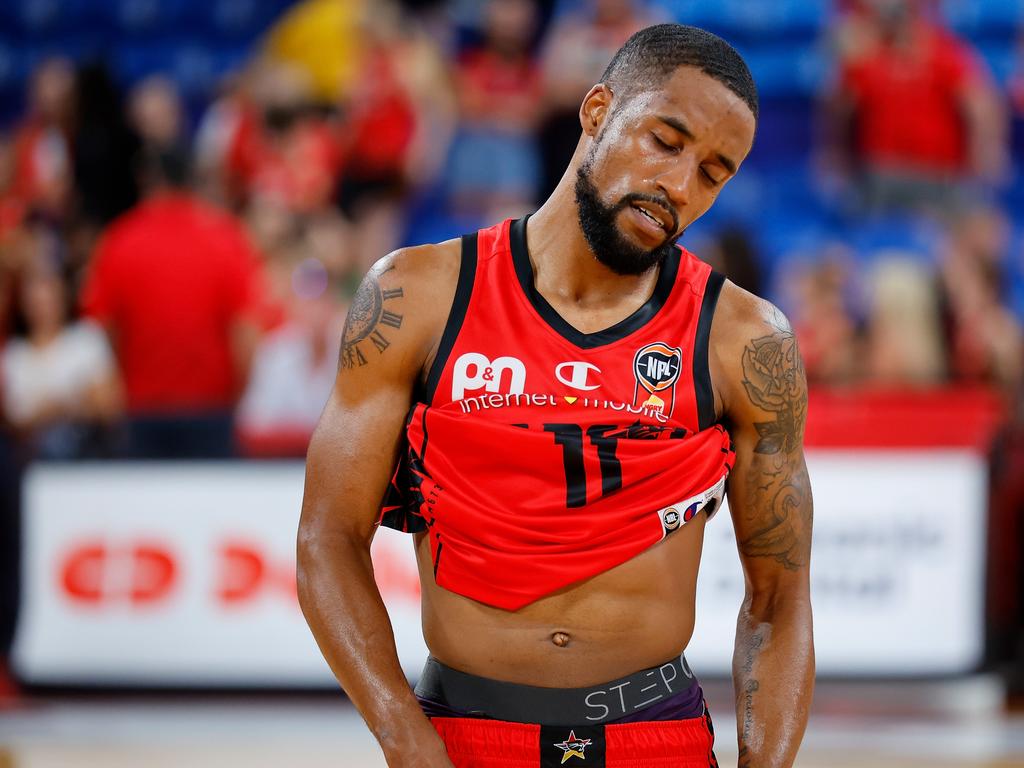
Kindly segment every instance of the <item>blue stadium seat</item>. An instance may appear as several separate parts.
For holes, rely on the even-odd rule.
[[[1006,298],[1008,305],[1021,323],[1024,323],[1024,228],[1018,226],[1013,235],[1009,262],[1007,266],[1007,283]]]
[[[27,74],[24,70],[24,65],[20,54],[20,47],[11,40],[0,40],[0,91],[8,92],[23,89]]]
[[[62,19],[67,19],[74,11],[70,8],[62,8],[61,0],[17,0],[16,16],[22,31],[31,36],[44,35],[61,29]]]
[[[754,231],[764,266],[770,271],[777,265],[797,255],[804,258],[815,258],[827,244],[838,239],[834,230],[826,226],[822,220],[812,216],[804,216],[798,211],[791,211],[789,215],[764,219]]]
[[[961,33],[969,36],[988,35],[1010,39],[1014,36],[1016,28],[1024,22],[1024,4],[1018,0],[942,0],[942,10],[945,17],[954,28]]]
[[[209,48],[187,41],[173,40],[165,43],[155,44],[126,44],[119,46],[116,52],[116,68],[125,84],[130,85],[147,76],[158,74],[174,79],[186,101],[195,101],[209,96],[223,72],[219,67],[226,66],[229,60],[215,56]]]
[[[831,3],[827,0],[717,0],[713,2],[706,0],[666,0],[661,4],[677,21],[707,28],[720,33],[728,39],[738,36],[754,39],[778,40],[785,37],[807,37],[817,34],[826,17]]]
[[[1015,41],[983,44],[980,48],[981,55],[987,65],[992,72],[997,82],[1005,85],[1010,79],[1013,74],[1018,63],[1018,54]]]
[[[79,39],[105,34],[103,3],[92,0],[1,0],[0,5],[0,30],[13,33],[18,32],[27,40],[33,42],[49,41],[54,37],[75,38]]]
[[[208,96],[218,79],[217,61],[208,48],[193,44],[187,45],[183,44],[176,47],[172,60],[172,67],[171,75],[178,84],[186,99],[198,98]]]
[[[107,12],[110,23],[122,39],[129,40],[150,39],[167,35],[179,31],[178,27],[183,11],[183,4],[177,0],[112,0],[107,6]]]
[[[122,43],[113,50],[113,68],[117,72],[118,78],[124,85],[130,86],[146,77],[157,74],[173,77],[175,70],[175,61],[179,46],[175,44]]]
[[[943,235],[942,228],[922,217],[908,214],[883,216],[865,219],[858,219],[856,224],[847,235],[848,241],[862,260],[870,260],[879,253],[890,250],[900,251],[925,262],[933,262],[938,251]]]
[[[764,45],[739,45],[738,48],[749,65],[762,98],[802,96],[811,96],[819,91],[829,70],[829,64],[819,47],[812,45],[788,45],[768,44]]]
[[[183,13],[184,21],[193,34],[204,36],[207,42],[225,42],[236,44],[240,41],[251,41],[262,35],[280,15],[283,9],[292,4],[286,0],[206,0],[199,2],[193,1]]]

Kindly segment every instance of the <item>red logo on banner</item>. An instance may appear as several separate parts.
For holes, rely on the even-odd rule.
[[[228,605],[244,603],[255,599],[267,592],[275,592],[281,594],[297,605],[294,561],[280,567],[269,562],[266,555],[258,545],[229,540],[219,547],[219,572],[216,594],[220,602]]]
[[[157,544],[139,543],[127,546],[112,546],[102,542],[90,542],[73,549],[65,558],[60,569],[60,581],[65,595],[75,602],[97,605],[112,602],[128,602],[134,605],[152,604],[165,599],[170,595],[176,580],[177,570],[174,558],[170,550]]]

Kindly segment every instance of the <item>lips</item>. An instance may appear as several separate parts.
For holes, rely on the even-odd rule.
[[[651,220],[655,225],[661,227],[666,230],[669,230],[664,221],[653,214],[650,209],[644,206],[634,204],[633,208],[640,212],[640,214]]]
[[[644,219],[648,220],[667,234],[672,235],[674,228],[674,221],[670,214],[660,205],[644,201],[632,202],[631,207],[639,213]]]

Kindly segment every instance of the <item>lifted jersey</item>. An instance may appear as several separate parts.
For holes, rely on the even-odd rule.
[[[675,249],[663,265],[649,301],[619,323],[595,333],[582,333],[566,322],[536,290],[526,243],[526,219],[504,223],[463,238],[461,269],[452,310],[421,400],[411,410],[407,426],[407,449],[381,510],[381,524],[407,531],[428,531],[436,582],[446,589],[496,607],[513,611],[561,588],[618,566],[673,533],[702,510],[710,516],[717,509],[734,456],[727,431],[716,423],[708,362],[708,334],[723,278],[684,249]]]

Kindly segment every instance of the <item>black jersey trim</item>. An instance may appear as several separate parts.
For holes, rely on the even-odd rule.
[[[465,319],[475,279],[478,254],[478,233],[462,236],[461,243],[461,259],[459,275],[453,302],[435,358],[428,374],[424,396],[424,403],[431,404],[440,379]]]
[[[510,228],[510,245],[515,270],[522,290],[536,311],[549,326],[567,340],[581,348],[589,349],[617,342],[639,329],[651,320],[666,302],[674,286],[680,263],[681,249],[675,247],[671,254],[662,265],[653,293],[646,302],[628,317],[608,328],[592,333],[583,333],[564,320],[536,289],[534,282],[534,274],[527,247],[526,230],[529,215],[513,222]]]
[[[433,574],[436,583],[437,574],[443,550],[443,542],[440,538],[440,534],[437,534],[437,547],[436,554],[433,565]]]
[[[712,270],[707,279],[695,334],[693,360],[693,378],[696,397],[699,429],[703,430],[712,426],[716,420],[714,397],[710,373],[709,356],[711,327],[717,303],[725,278],[722,274]]]

